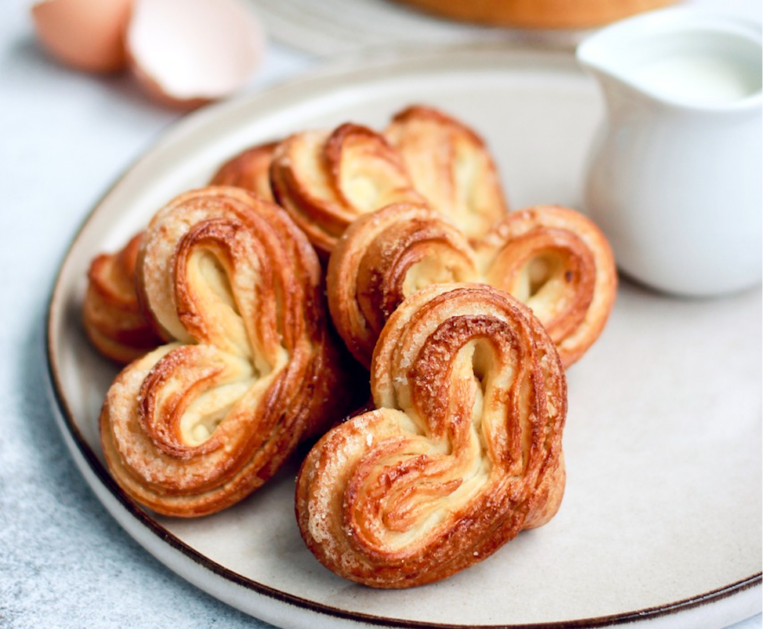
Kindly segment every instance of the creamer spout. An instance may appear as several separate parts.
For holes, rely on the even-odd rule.
[[[583,208],[608,236],[621,271],[646,285],[668,293],[692,296],[715,296],[758,285],[762,276],[762,40],[760,24],[699,10],[677,8],[645,14],[607,27],[581,44],[577,55],[584,68],[599,78],[607,108],[586,169]]]
[[[577,49],[577,59],[586,70],[596,76],[604,86],[623,85],[660,102],[680,107],[714,109],[749,106],[759,107],[762,94],[762,32],[759,24],[709,11],[676,8],[652,12],[617,23],[600,31],[583,42]]]

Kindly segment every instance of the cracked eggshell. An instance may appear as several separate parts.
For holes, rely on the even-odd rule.
[[[248,4],[240,0],[135,0],[132,17],[127,31],[126,42],[130,67],[139,82],[151,96],[164,103],[178,108],[189,109],[233,94],[245,85],[261,62],[264,54],[264,36],[260,23]]]
[[[60,62],[80,70],[95,72],[115,72],[125,68],[127,62],[123,38],[131,12],[132,0],[44,0],[31,6],[31,14],[38,39],[45,50]]]

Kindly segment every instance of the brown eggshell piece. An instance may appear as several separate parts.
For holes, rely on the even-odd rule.
[[[43,48],[57,60],[76,69],[93,72],[114,72],[123,69],[127,62],[124,44],[124,33],[130,16],[132,0],[44,0],[33,5],[31,12],[37,36]]]

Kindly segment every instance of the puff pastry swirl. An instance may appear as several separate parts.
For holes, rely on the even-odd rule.
[[[384,136],[401,152],[416,189],[425,196],[430,206],[448,218],[470,239],[481,238],[493,224],[508,212],[494,161],[483,140],[470,128],[456,119],[434,108],[417,105],[407,108],[395,115]]]
[[[351,393],[341,359],[328,328],[322,299],[319,260],[304,236],[278,207],[240,188],[210,187],[180,195],[156,214],[145,233],[137,265],[139,294],[155,326],[171,341],[124,368],[107,393],[100,420],[103,449],[109,469],[122,488],[138,502],[160,513],[178,516],[198,516],[218,511],[240,500],[269,479],[301,440],[348,413]]]
[[[94,258],[89,268],[87,289],[83,305],[83,325],[90,341],[103,355],[117,362],[125,364],[158,346],[162,342],[143,314],[135,289],[135,272],[136,260],[141,240],[141,234],[136,234],[119,252],[112,254],[101,254]]]
[[[401,156],[382,135],[367,127],[346,122],[331,132],[310,131],[294,134],[279,144],[275,151],[271,166],[271,178],[272,188],[278,203],[287,210],[321,255],[327,256],[349,224],[361,215],[395,202],[404,201],[420,202],[424,199],[415,191]]]
[[[403,588],[441,580],[484,559],[524,529],[546,524],[559,508],[566,482],[561,441],[566,412],[566,383],[556,348],[529,309],[504,292],[485,285],[447,284],[430,286],[405,299],[388,321],[376,347],[370,383],[376,410],[359,415],[329,431],[310,451],[297,478],[296,511],[301,533],[308,547],[325,566],[346,579],[379,588]]]
[[[328,282],[329,305],[335,325],[353,355],[364,365],[369,365],[375,343],[388,317],[403,299],[422,287],[437,283],[469,281],[486,283],[508,292],[531,307],[557,345],[563,364],[570,367],[599,337],[610,313],[616,293],[616,273],[610,246],[595,224],[574,210],[556,206],[539,206],[511,213],[495,225],[485,237],[472,244],[444,217],[424,206],[397,204],[358,219],[340,240],[329,261]]]

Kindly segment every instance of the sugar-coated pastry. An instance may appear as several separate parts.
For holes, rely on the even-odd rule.
[[[112,254],[99,254],[91,263],[88,274],[88,283],[83,305],[83,324],[88,337],[96,348],[105,356],[117,362],[125,364],[144,354],[162,343],[142,312],[136,293],[134,271],[142,234],[137,234],[119,252]]]
[[[436,212],[423,206],[396,204],[360,218],[347,231],[330,257],[328,273],[328,291],[331,314],[337,329],[353,355],[365,366],[369,366],[376,341],[388,317],[405,297],[430,284],[463,281],[483,282],[505,290],[532,308],[556,343],[565,367],[574,363],[598,338],[609,316],[616,294],[616,271],[610,247],[597,227],[577,211],[557,206],[539,206],[511,213],[495,224],[485,237],[471,244],[452,223]]]
[[[447,217],[468,237],[473,239],[482,237],[491,226],[506,214],[507,208],[495,164],[483,140],[469,127],[439,110],[424,106],[411,106],[395,115],[385,134],[392,144],[401,152],[416,189],[425,196],[432,207]]]
[[[181,194],[156,214],[144,234],[136,268],[140,297],[154,324],[171,341],[124,368],[108,391],[101,415],[102,444],[109,469],[121,487],[138,502],[161,514],[191,517],[216,512],[238,501],[266,482],[293,451],[301,439],[342,418],[350,409],[354,392],[328,326],[322,297],[321,272],[317,256],[302,233],[276,205],[238,187],[210,187]]]
[[[423,201],[422,197],[414,190],[401,156],[382,135],[364,126],[346,123],[331,132],[309,131],[294,134],[279,144],[275,151],[271,166],[271,183],[277,202],[287,210],[321,255],[327,256],[349,224],[361,215],[398,201]]]
[[[278,142],[270,142],[250,147],[234,156],[221,165],[212,178],[209,185],[219,185],[240,187],[252,191],[262,198],[267,200],[274,201],[269,176],[269,170],[274,151]]]
[[[566,382],[557,350],[542,326],[528,308],[503,291],[480,284],[444,284],[427,287],[406,298],[388,320],[376,346],[370,379],[375,410],[354,417],[327,432],[311,450],[297,477],[296,512],[302,536],[319,561],[343,578],[378,588],[404,588],[441,580],[485,559],[522,530],[546,524],[558,510],[566,483],[561,441],[566,413]]]

